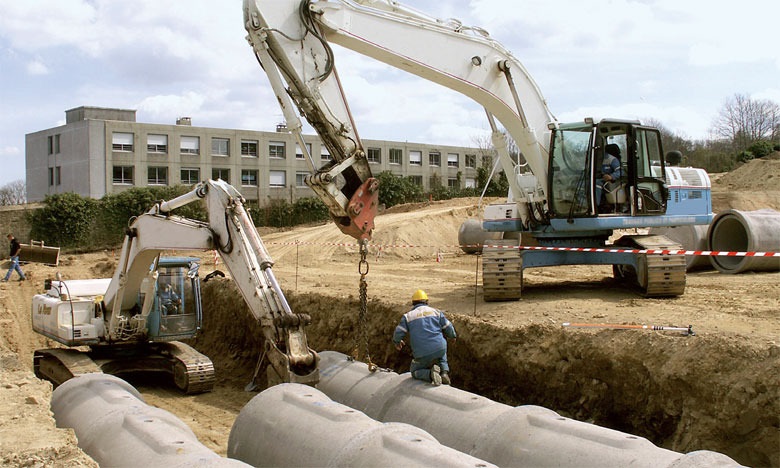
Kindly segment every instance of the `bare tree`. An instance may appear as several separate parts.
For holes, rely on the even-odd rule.
[[[770,100],[759,100],[751,99],[745,95],[737,94],[728,99],[713,122],[713,133],[718,136],[731,142],[735,151],[744,151],[754,143],[761,140],[777,141],[780,136],[779,132],[780,124],[780,105]]]
[[[20,179],[0,187],[0,206],[18,205],[26,203],[26,186],[24,180]]]

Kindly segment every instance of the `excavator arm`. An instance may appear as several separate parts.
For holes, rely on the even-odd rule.
[[[493,141],[506,174],[516,174],[508,179],[513,194],[542,212],[547,200],[547,185],[549,130],[557,125],[539,89],[521,63],[482,29],[466,27],[454,20],[443,21],[422,14],[391,0],[244,0],[244,17],[249,41],[269,78],[291,129],[300,132],[300,124],[291,109],[294,105],[316,130],[343,170],[355,180],[351,184],[348,176],[344,191],[346,198],[355,193],[353,187],[370,177],[363,149],[336,71],[331,44],[337,44],[466,95],[484,107],[493,132]],[[331,212],[350,214],[350,206],[329,185],[331,179],[319,180],[316,175],[310,185],[322,198],[325,192],[331,200]],[[496,123],[497,119],[518,145],[533,174],[523,174],[510,156],[505,139]]]
[[[236,189],[223,181],[210,180],[200,184],[190,192],[172,200],[156,204],[151,210],[135,219],[127,231],[116,270],[103,300],[106,313],[107,336],[110,341],[119,342],[138,338],[138,333],[143,333],[150,305],[144,304],[140,312],[134,308],[145,277],[156,275],[149,267],[164,250],[217,250],[254,317],[260,324],[265,336],[266,346],[265,354],[271,365],[269,376],[270,383],[287,382],[314,384],[318,381],[318,354],[309,348],[304,327],[311,321],[309,316],[292,312],[272,271],[273,262],[244,206],[244,199]],[[208,214],[208,222],[202,222],[171,215],[173,209],[198,200],[204,200]],[[146,290],[147,303],[154,294]]]

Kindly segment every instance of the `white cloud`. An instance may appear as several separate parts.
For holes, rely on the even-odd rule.
[[[207,98],[201,94],[191,91],[187,91],[179,95],[160,95],[145,97],[136,107],[139,112],[143,112],[153,121],[158,122],[162,121],[173,122],[177,117],[197,115]]]
[[[33,75],[46,75],[50,73],[49,68],[41,61],[36,59],[27,63],[26,70],[28,74]]]
[[[2,146],[4,147],[0,147],[0,155],[1,157],[8,156],[17,156],[22,154],[22,152],[19,147],[15,146]]]

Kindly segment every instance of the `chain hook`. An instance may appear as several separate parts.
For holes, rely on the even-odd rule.
[[[357,359],[359,352],[359,346],[360,337],[362,336],[365,353],[365,358],[369,371],[374,373],[379,367],[371,361],[368,342],[367,317],[367,283],[365,278],[369,271],[369,265],[367,261],[368,247],[367,248],[368,240],[363,238],[360,242],[360,260],[358,266],[358,270],[360,274],[359,292],[360,308],[358,320],[359,332],[355,337],[354,352],[355,359]]]

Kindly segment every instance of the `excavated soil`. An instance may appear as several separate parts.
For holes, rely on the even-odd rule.
[[[462,220],[479,212],[476,198],[393,208],[377,218],[377,229],[369,251],[368,304],[364,327],[359,321],[357,246],[331,225],[308,226],[285,232],[262,233],[269,251],[277,262],[274,271],[293,310],[313,317],[308,333],[311,348],[351,353],[358,344],[362,358],[366,345],[375,364],[402,372],[407,370],[411,357],[392,348],[389,339],[414,290],[421,287],[429,293],[432,305],[447,311],[460,336],[449,348],[455,386],[505,403],[542,405],[567,416],[646,437],[660,446],[681,452],[703,449],[721,452],[746,465],[780,467],[780,398],[776,376],[780,374],[780,272],[726,275],[713,271],[689,273],[685,295],[669,299],[648,299],[613,282],[610,267],[573,266],[526,270],[523,298],[517,302],[485,303],[478,285],[479,257],[463,254],[457,246],[457,232]],[[43,279],[59,271],[66,278],[107,277],[114,268],[115,251],[65,256],[57,269],[33,264],[25,266],[33,281],[0,284],[0,399],[0,460],[4,466],[96,466],[75,445],[75,438],[69,430],[56,428],[49,412],[50,385],[37,380],[31,372],[33,349],[53,345],[31,331],[29,320],[30,297],[40,290]],[[260,332],[230,279],[215,278],[204,284],[205,329],[192,343],[215,361],[218,382],[212,393],[184,397],[171,387],[143,381],[134,382],[148,403],[171,411],[191,427],[203,444],[225,456],[232,421],[255,393],[245,392],[263,343]],[[752,162],[714,180],[714,210],[780,208],[777,186],[754,188],[750,183],[780,177],[777,158]],[[562,327],[563,322],[598,324],[643,324],[694,328],[695,336],[684,336],[681,332]],[[203,275],[224,266],[209,252],[203,252]]]

